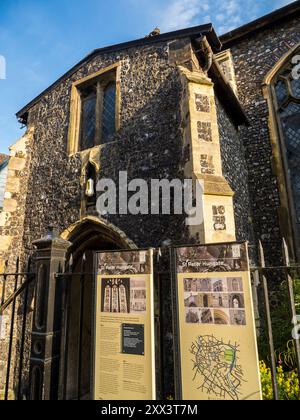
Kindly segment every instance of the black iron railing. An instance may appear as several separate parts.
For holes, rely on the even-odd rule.
[[[64,356],[61,365],[64,371],[63,378],[61,398],[64,400],[67,399],[67,388],[68,366],[69,333],[70,329],[71,292],[70,287],[70,280],[80,282],[79,295],[79,304],[78,311],[79,315],[78,326],[78,337],[79,335],[77,350],[77,358],[78,362],[77,375],[77,400],[81,400],[82,396],[82,357],[83,335],[84,310],[85,288],[85,280],[87,276],[93,276],[93,273],[86,273],[86,257],[83,253],[80,264],[80,272],[73,272],[73,257],[71,255],[67,264],[66,265],[66,271],[62,270],[55,276],[57,280],[67,281],[67,285],[64,289],[64,295],[62,301],[62,346],[64,349]]]
[[[15,395],[15,399],[22,400],[22,380],[24,360],[24,353],[27,330],[27,322],[30,288],[34,289],[35,274],[30,272],[31,266],[31,259],[29,258],[27,263],[25,272],[20,272],[20,261],[18,257],[16,261],[16,269],[14,273],[8,272],[8,261],[5,262],[5,269],[3,273],[0,273],[0,288],[1,292],[0,317],[7,313],[10,318],[8,339],[2,345],[7,347],[6,368],[4,394],[4,401],[9,398],[10,385],[12,372],[12,368],[17,363],[17,373],[14,383]],[[21,329],[17,331],[19,348],[16,357],[17,359],[12,364],[14,339],[18,321],[20,321]]]
[[[275,320],[272,315],[272,306],[270,302],[270,293],[276,293],[280,298],[280,293],[287,292],[288,299],[287,300],[290,314],[291,326],[291,340],[292,338],[292,327],[297,328],[297,312],[294,293],[294,286],[300,272],[300,265],[292,264],[290,262],[287,245],[283,239],[283,265],[274,267],[266,266],[263,246],[261,242],[259,244],[259,266],[251,269],[252,274],[258,279],[257,289],[262,291],[263,302],[258,301],[258,306],[263,303],[264,311],[260,311],[260,321],[265,324],[266,334],[268,338],[269,354],[269,358],[272,380],[273,395],[275,400],[280,400],[280,393],[277,370],[276,349],[274,343],[274,337],[273,332]],[[295,362],[298,375],[299,387],[300,385],[300,339],[293,338]],[[278,284],[282,287],[279,293],[278,287],[274,289],[274,282]],[[272,292],[269,291],[272,284]],[[270,283],[268,279],[273,280]],[[275,281],[277,277],[277,283]]]
[[[9,318],[6,339],[0,344],[2,348],[1,361],[5,360],[6,367],[4,381],[4,400],[9,399],[12,389],[15,399],[31,398],[29,374],[25,373],[25,368],[28,364],[30,356],[27,342],[30,343],[31,323],[31,317],[33,310],[34,294],[37,278],[29,258],[24,271],[20,270],[20,259],[16,260],[15,273],[6,262],[4,272],[0,274],[0,317],[4,314]],[[87,280],[91,281],[95,273],[88,273],[87,260],[84,253],[76,263],[75,271],[72,256],[54,271],[54,277],[57,283],[62,286],[59,290],[61,302],[59,306],[61,312],[60,321],[60,344],[59,382],[58,399],[68,399],[68,364],[71,321],[71,308],[72,302],[71,287],[78,282],[77,310],[78,316],[76,323],[76,334],[78,334],[75,351],[77,362],[75,378],[76,384],[76,397],[79,401],[84,397],[83,382],[84,363],[83,356],[85,309]],[[289,327],[297,327],[297,310],[295,302],[294,289],[295,279],[300,277],[300,265],[291,265],[289,259],[286,246],[284,241],[283,263],[277,267],[268,267],[265,262],[263,246],[259,245],[260,262],[258,266],[251,268],[251,274],[256,280],[256,288],[258,292],[258,323],[264,326],[268,344],[268,360],[272,374],[272,383],[275,399],[280,399],[280,392],[277,377],[277,348],[274,339],[274,330],[275,322],[270,297],[274,290],[274,277],[278,277],[280,284],[284,286],[287,295],[291,318],[295,323]],[[294,338],[293,342],[294,354],[294,365],[298,370],[298,376],[300,384],[300,341]],[[158,312],[163,318],[164,305],[160,275],[156,271],[155,275],[158,291],[159,299],[162,299],[158,305]],[[159,343],[158,347],[163,353],[163,344]],[[168,279],[168,271],[164,271],[164,276]],[[157,340],[164,340],[163,334]],[[162,370],[165,364],[161,363]],[[162,385],[164,389],[163,379]]]

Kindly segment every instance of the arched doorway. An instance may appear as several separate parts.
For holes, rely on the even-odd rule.
[[[73,262],[72,275],[69,279],[68,288],[68,303],[67,310],[68,312],[65,341],[66,345],[64,357],[64,397],[69,400],[76,399],[90,399],[91,394],[92,362],[91,358],[93,337],[93,321],[94,299],[93,293],[94,287],[94,267],[93,256],[95,251],[123,249],[136,249],[134,243],[127,238],[125,234],[112,225],[95,217],[91,216],[86,218],[70,227],[61,236],[72,243],[69,253],[72,257]],[[85,255],[85,261],[82,260]]]

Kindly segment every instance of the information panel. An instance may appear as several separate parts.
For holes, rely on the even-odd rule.
[[[240,244],[226,244],[177,248],[174,252],[176,275],[176,307],[178,311],[177,327],[178,339],[177,353],[179,369],[178,378],[178,397],[184,400],[262,400],[261,391],[257,346],[247,247],[246,243]]]
[[[152,400],[156,399],[155,377],[153,286],[153,250],[138,250],[136,251],[124,251],[96,253],[97,274],[95,296],[95,336],[94,367],[94,400]]]

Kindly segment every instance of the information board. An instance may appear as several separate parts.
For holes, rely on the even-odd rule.
[[[177,388],[178,398],[185,400],[258,400],[262,399],[261,390],[255,325],[247,247],[246,243],[226,244],[202,246],[181,247],[174,250],[173,255],[175,262],[175,301],[174,305],[177,313],[176,325],[177,337]]]
[[[135,251],[123,251],[96,253],[96,259],[97,271],[96,276],[95,299],[95,339],[94,362],[94,400],[152,400],[156,399],[155,374],[153,292],[153,250],[137,250]]]

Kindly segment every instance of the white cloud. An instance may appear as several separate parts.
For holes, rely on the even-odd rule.
[[[159,15],[159,26],[163,32],[209,23],[213,23],[218,33],[221,34],[231,30],[260,16],[260,10],[262,6],[261,0],[169,0],[168,5],[162,8],[159,7],[157,12]],[[291,2],[286,0],[278,0],[278,7]]]
[[[293,0],[150,0],[127,0],[133,7],[141,9],[147,16],[147,23],[149,23],[149,29],[153,29],[154,26],[159,26],[162,32],[166,32],[208,23],[213,23],[216,30],[219,35],[229,31],[258,18],[263,15],[293,2]]]
[[[208,0],[173,0],[163,11],[161,20],[160,24],[162,31],[175,30],[187,27],[192,25],[197,17],[202,13],[209,11],[210,7]]]

